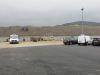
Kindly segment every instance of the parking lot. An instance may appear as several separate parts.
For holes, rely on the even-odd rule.
[[[17,48],[10,48],[0,49],[0,75],[100,75],[100,47],[90,46],[81,46],[73,45],[69,46],[59,45],[60,46],[54,45],[56,46],[37,46],[33,47]]]

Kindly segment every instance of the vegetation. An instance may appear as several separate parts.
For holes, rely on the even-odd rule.
[[[73,22],[69,24],[57,25],[59,26],[45,27],[47,26],[43,27],[39,27],[25,26],[26,27],[16,26],[4,27],[0,27],[0,34],[1,38],[3,36],[9,36],[11,34],[15,33],[21,36],[59,36],[74,35],[80,35],[81,33],[81,29],[82,29],[81,25],[79,25],[77,24],[81,22]],[[83,26],[84,30],[84,34],[93,35],[100,35],[100,24],[99,23],[91,22],[86,22],[84,23],[89,25],[85,25]],[[71,24],[73,25],[70,25]],[[97,25],[94,25],[95,24]]]

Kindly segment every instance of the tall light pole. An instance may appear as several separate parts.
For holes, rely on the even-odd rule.
[[[84,20],[83,16],[84,12],[83,14],[84,8],[81,8],[82,14],[82,34],[84,34],[84,30],[83,28],[84,22],[83,24]]]

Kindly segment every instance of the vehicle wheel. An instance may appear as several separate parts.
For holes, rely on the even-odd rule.
[[[64,45],[66,45],[65,42]]]
[[[8,44],[13,44],[11,42]]]
[[[67,45],[65,42],[64,45]]]
[[[85,44],[87,47],[88,43],[88,42],[86,42]]]
[[[70,42],[68,42],[67,45],[70,45]]]
[[[97,44],[93,43],[91,44],[94,46]]]
[[[69,45],[72,45],[72,42],[70,42]]]
[[[81,45],[79,42],[78,45]]]
[[[19,44],[19,42],[16,43]]]

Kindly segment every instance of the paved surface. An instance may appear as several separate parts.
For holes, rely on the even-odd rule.
[[[20,48],[4,49],[0,49],[0,75],[100,75],[100,47],[84,46],[41,46],[43,47],[38,47]]]

